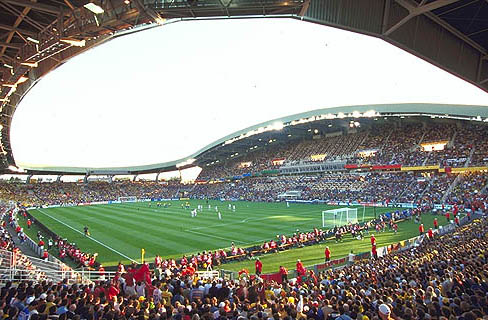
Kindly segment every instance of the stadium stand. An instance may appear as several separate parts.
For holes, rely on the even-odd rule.
[[[0,291],[4,313],[10,319],[152,319],[358,319],[386,319],[386,312],[398,319],[477,319],[488,315],[486,261],[488,257],[485,251],[488,227],[486,219],[488,179],[482,168],[462,171],[467,167],[484,165],[488,152],[484,144],[486,133],[480,125],[458,126],[413,123],[397,128],[385,125],[350,133],[293,142],[287,145],[276,144],[204,169],[195,183],[142,181],[29,183],[10,181],[0,182],[1,213],[4,223],[0,229],[1,270],[10,270],[9,263],[16,261],[17,283],[5,282],[12,277],[5,274],[4,286]],[[53,205],[76,205],[102,201],[115,201],[123,196],[141,199],[204,198],[275,202],[287,199],[291,194],[295,200],[312,201],[320,200],[329,203],[352,203],[411,204],[410,208],[380,215],[375,220],[328,229],[277,235],[259,245],[245,248],[233,245],[229,248],[203,252],[179,259],[160,259],[150,266],[119,266],[115,276],[105,278],[105,273],[92,255],[54,234],[49,233],[61,259],[70,259],[77,266],[96,271],[99,281],[92,282],[67,271],[47,271],[36,260],[23,254],[7,229],[14,230],[19,241],[25,241],[25,236],[16,221],[16,216],[26,219],[30,216],[23,208]],[[439,234],[432,238],[421,236],[415,246],[407,246],[379,257],[372,251],[370,257],[342,267],[319,272],[289,273],[295,279],[283,282],[272,275],[262,275],[265,281],[242,272],[239,279],[229,281],[218,277],[202,278],[196,274],[210,264],[218,265],[274,252],[316,244],[326,239],[341,237],[348,234],[362,239],[368,230],[379,231],[394,227],[398,221],[416,218],[434,208],[451,204],[478,217],[473,223],[469,215],[456,230],[453,223],[451,233]],[[281,174],[281,166],[298,166],[328,162],[341,163],[341,168],[307,173]],[[423,151],[424,145],[443,144],[444,150]],[[86,284],[68,284],[81,281]]]
[[[152,272],[147,265],[125,267],[119,266],[119,274],[112,280],[78,285],[69,285],[65,282],[55,283],[41,280],[21,281],[16,283],[6,282],[1,289],[0,298],[5,306],[3,312],[10,319],[48,319],[54,318],[75,319],[306,319],[480,319],[488,314],[486,271],[488,257],[486,253],[488,225],[485,217],[457,228],[454,232],[436,236],[431,239],[425,238],[417,245],[376,258],[361,260],[343,268],[327,270],[317,274],[305,269],[302,278],[285,281],[265,281],[245,273],[240,279],[226,280],[219,278],[196,279],[192,267],[172,261],[162,263]]]

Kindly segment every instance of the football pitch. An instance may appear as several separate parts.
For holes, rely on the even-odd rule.
[[[115,265],[120,261],[127,263],[134,261],[140,262],[142,247],[146,253],[146,260],[152,261],[157,253],[164,258],[179,258],[184,254],[189,255],[203,251],[230,247],[232,242],[238,247],[245,247],[275,239],[278,234],[292,235],[297,230],[306,231],[322,227],[322,211],[341,207],[318,204],[292,204],[288,207],[285,203],[231,202],[190,200],[190,209],[185,209],[180,206],[187,201],[171,201],[171,207],[158,207],[156,202],[145,202],[38,209],[29,211],[35,218],[61,237],[67,238],[69,242],[73,242],[85,252],[98,253],[98,260],[105,265]],[[317,259],[322,260],[324,244],[290,251],[278,257],[276,263],[281,263],[283,259],[296,263],[296,255],[312,250]],[[401,232],[390,240],[396,241],[417,235],[416,226],[407,228],[409,234]],[[346,255],[356,244],[352,243],[345,248],[346,243],[336,245],[342,249],[332,253],[334,257],[343,251]],[[369,207],[364,210],[365,221],[374,218],[374,209]],[[242,266],[248,267],[246,263],[224,264],[225,269],[236,269]],[[201,204],[204,209],[195,217],[191,217],[191,211]],[[376,208],[376,214],[394,211],[394,208]],[[363,207],[358,207],[357,215],[360,222],[363,218]],[[85,226],[89,227],[91,237],[85,237],[82,230]],[[31,237],[35,234],[35,228],[28,231],[21,219],[21,224]],[[331,215],[327,224],[333,225],[335,218]],[[216,205],[221,213],[222,219],[218,219]],[[235,205],[235,211],[228,208],[229,204]],[[411,221],[404,224],[413,224]]]

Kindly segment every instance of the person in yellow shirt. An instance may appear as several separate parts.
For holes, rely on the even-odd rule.
[[[53,294],[49,294],[47,297],[46,302],[46,308],[44,312],[44,314],[49,314],[49,310],[52,306],[56,306],[54,302],[54,296]]]
[[[173,297],[173,295],[169,290],[168,285],[164,285],[163,291],[161,292],[162,300],[163,300],[162,303],[164,306],[171,306],[171,301]]]

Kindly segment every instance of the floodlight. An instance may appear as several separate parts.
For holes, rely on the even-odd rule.
[[[84,7],[89,10],[93,13],[96,14],[100,14],[104,12],[104,9],[97,5],[91,2],[86,4],[85,3]]]
[[[29,78],[25,76],[21,76],[17,82],[16,81],[16,85],[26,82]]]
[[[279,130],[283,129],[284,126],[282,122],[276,122],[272,124],[272,129],[275,130]]]
[[[38,62],[22,62],[21,65],[28,66],[34,68],[38,67]]]
[[[28,37],[25,39],[36,44],[39,44],[40,43],[39,40],[34,39],[30,37]]]
[[[160,25],[163,25],[166,21],[166,19],[161,17],[157,17],[155,20],[156,23]]]
[[[86,43],[86,41],[84,40],[80,40],[68,38],[61,38],[60,41],[71,45],[73,46],[80,47],[84,47]]]

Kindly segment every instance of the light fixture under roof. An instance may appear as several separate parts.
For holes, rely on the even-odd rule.
[[[104,12],[104,9],[102,8],[98,5],[92,2],[85,4],[84,7],[89,10],[95,14],[100,14]]]
[[[73,46],[80,47],[84,47],[86,45],[86,41],[85,40],[81,40],[68,38],[61,38],[60,41],[71,45]]]
[[[33,39],[35,38],[28,37],[25,39],[36,44],[39,44],[40,43],[39,40]]]
[[[22,62],[21,65],[27,66],[35,68],[38,67],[38,62]]]

